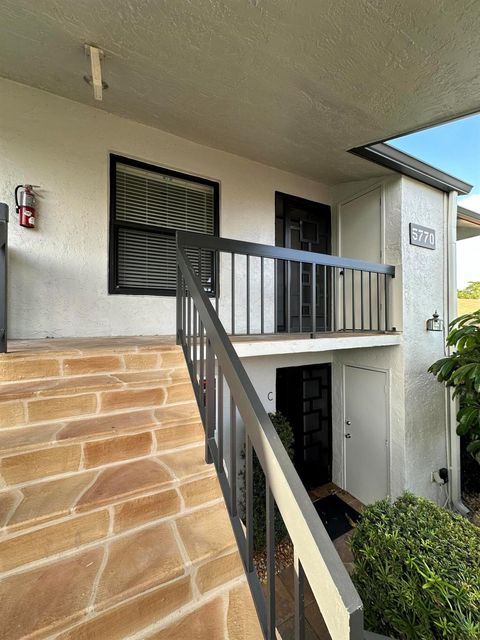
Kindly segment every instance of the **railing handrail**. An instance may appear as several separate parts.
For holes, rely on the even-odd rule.
[[[211,249],[224,248],[225,244],[217,238],[201,234],[177,232],[177,256],[179,272],[197,309],[199,316],[223,374],[243,420],[246,431],[261,465],[311,588],[333,640],[360,640],[363,636],[363,607],[359,596],[303,485],[227,334],[196,274],[185,251],[185,247],[198,246]],[[263,252],[265,245],[260,245],[231,241],[226,250],[238,252],[250,247]],[[180,320],[182,311],[179,291],[177,313]],[[280,248],[280,253],[274,252],[267,257],[282,257]],[[310,257],[317,255],[298,251],[299,257],[304,254]]]
[[[357,270],[383,274],[395,277],[395,266],[391,265],[351,259],[344,257],[288,248],[243,241],[194,232],[178,231],[177,236],[179,244],[186,246],[237,254],[249,255],[255,257],[260,257],[321,265],[325,266]]]

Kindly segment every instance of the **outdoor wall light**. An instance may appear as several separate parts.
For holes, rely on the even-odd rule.
[[[443,322],[442,318],[441,320],[437,311],[435,311],[432,317],[427,320],[426,325],[427,331],[443,331]]]

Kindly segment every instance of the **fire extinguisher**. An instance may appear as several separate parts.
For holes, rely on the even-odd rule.
[[[30,185],[18,185],[15,189],[15,197],[16,211],[19,215],[19,224],[24,227],[31,228],[35,228],[35,208],[36,198],[33,189],[39,187],[36,185]],[[18,198],[18,191],[21,190]]]

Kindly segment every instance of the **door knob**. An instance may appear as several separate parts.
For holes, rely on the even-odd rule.
[[[345,424],[349,426],[351,425],[351,421],[350,420],[346,420],[345,423]]]
[[[351,435],[352,434],[349,433],[345,434],[345,438],[348,439],[352,438],[351,437]]]

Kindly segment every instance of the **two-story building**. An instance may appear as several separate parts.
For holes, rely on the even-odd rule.
[[[415,5],[311,2],[177,3],[62,3],[46,1],[6,3],[0,10],[0,200],[8,206],[8,287],[3,291],[7,316],[6,350],[0,362],[0,588],[4,638],[243,638],[288,636],[275,617],[275,580],[270,547],[267,598],[263,598],[254,569],[250,521],[252,446],[266,474],[268,514],[278,505],[295,548],[296,638],[316,628],[301,594],[305,575],[333,640],[364,637],[361,602],[306,493],[331,483],[365,504],[409,490],[462,511],[454,402],[426,369],[444,353],[445,329],[456,314],[456,238],[478,233],[478,217],[456,206],[470,185],[380,142],[478,109],[478,11],[444,2]],[[285,459],[265,412],[277,411],[288,417],[294,430],[294,466]],[[15,188],[36,184],[35,227],[20,226],[15,209]],[[431,476],[441,468],[448,468],[449,484],[440,487]]]

